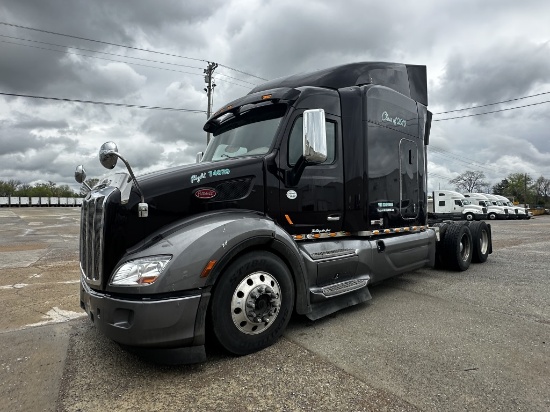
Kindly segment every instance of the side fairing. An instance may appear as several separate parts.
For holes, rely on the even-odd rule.
[[[367,204],[364,219],[366,230],[373,230],[424,224],[426,214],[425,195],[425,175],[424,138],[420,135],[417,103],[409,98],[388,88],[381,86],[365,87],[363,120],[366,142],[364,155],[367,178],[363,181]]]

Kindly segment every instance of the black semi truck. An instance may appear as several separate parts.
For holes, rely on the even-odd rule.
[[[466,271],[471,261],[484,262],[492,249],[490,226],[484,222],[444,223],[427,226],[427,171],[426,148],[429,142],[431,114],[428,110],[426,66],[376,62],[355,63],[269,81],[223,107],[208,119],[203,129],[213,135],[205,151],[197,156],[197,163],[160,171],[135,178],[131,166],[111,141],[100,147],[100,163],[111,170],[121,158],[127,169],[109,176],[89,190],[82,206],[80,249],[81,271],[80,304],[98,328],[111,339],[146,354],[189,362],[205,360],[205,338],[214,338],[231,353],[243,356],[273,344],[282,334],[293,312],[315,319],[370,299],[369,285],[414,269],[437,266]],[[85,182],[85,170],[79,165],[75,174],[77,181]]]

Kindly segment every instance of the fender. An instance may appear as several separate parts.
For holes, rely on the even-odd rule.
[[[255,211],[241,210],[223,210],[196,215],[164,227],[127,252],[116,267],[130,260],[153,255],[172,255],[172,258],[157,281],[151,285],[142,287],[124,286],[124,292],[128,294],[144,295],[169,294],[183,294],[187,291],[199,290],[213,286],[229,262],[239,254],[249,249],[260,248],[271,250],[285,261],[294,277],[297,296],[308,297],[307,272],[301,253],[292,237],[271,219],[263,214]],[[310,310],[309,299],[299,298],[296,309],[298,313],[306,313]],[[201,277],[201,273],[210,261],[216,262],[212,271],[207,277]],[[107,291],[114,293],[121,291],[121,286],[107,285]]]

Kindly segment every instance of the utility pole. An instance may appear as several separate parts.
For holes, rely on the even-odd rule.
[[[213,90],[216,85],[212,81],[212,77],[214,70],[218,67],[218,63],[208,62],[208,67],[204,70],[205,76],[205,83],[208,85],[203,89],[206,91],[208,100],[207,111],[207,120],[211,116],[212,106],[212,98]],[[210,140],[210,134],[208,131],[207,136],[207,145]]]
[[[527,204],[527,173],[525,173],[524,188],[524,192],[525,200],[523,202],[524,205]]]

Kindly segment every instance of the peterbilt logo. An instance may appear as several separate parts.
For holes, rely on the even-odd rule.
[[[217,194],[216,190],[211,188],[201,188],[196,190],[194,194],[196,198],[203,199],[210,199],[214,198]]]

